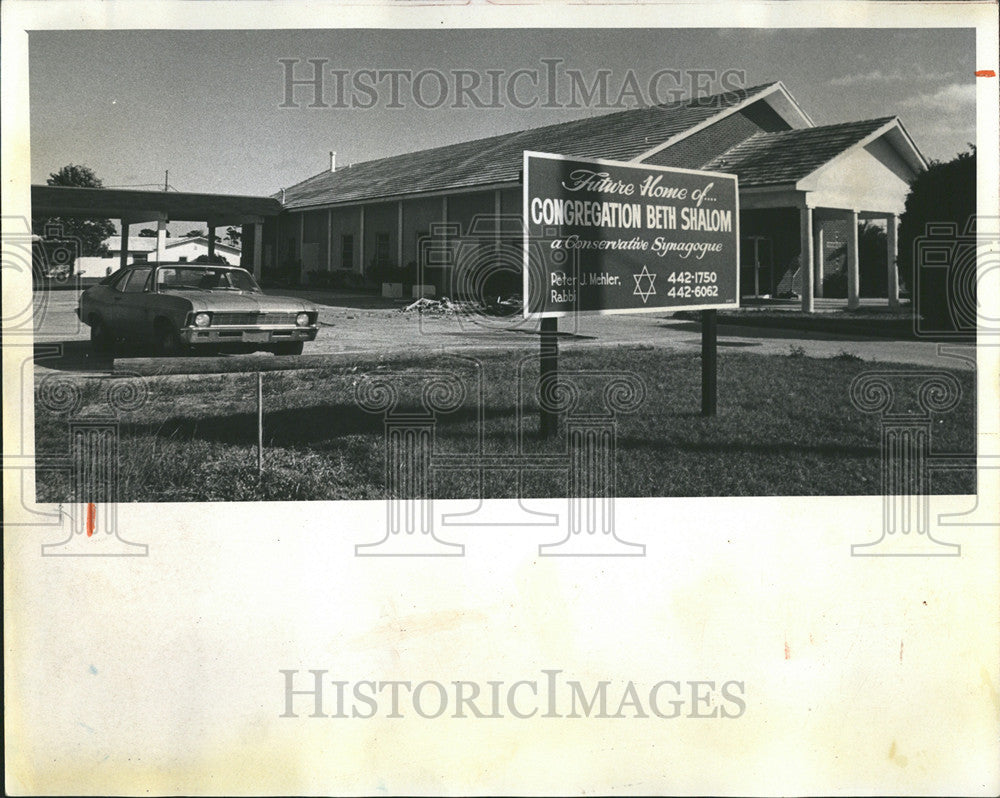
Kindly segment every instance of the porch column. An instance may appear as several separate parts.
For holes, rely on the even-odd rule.
[[[359,228],[359,245],[358,249],[359,255],[359,270],[362,275],[366,275],[365,262],[365,206],[361,205],[359,211],[360,215]]]
[[[809,207],[800,208],[800,264],[802,311],[809,313],[814,312],[814,278],[813,255],[814,246],[813,237],[813,209]]]
[[[156,260],[158,264],[163,262],[165,253],[166,233],[166,217],[161,214],[157,221],[157,233]]]
[[[824,254],[824,235],[822,221],[816,220],[814,232],[814,239],[815,245],[813,258],[814,262],[815,275],[814,286],[814,296],[818,298],[823,298]]]
[[[255,280],[261,280],[262,262],[262,255],[263,223],[257,222],[253,224],[253,247],[252,251],[253,261],[252,271]]]
[[[397,265],[400,270],[404,267],[403,259],[404,255],[403,238],[403,204],[401,200],[397,203]]]
[[[847,264],[846,262],[847,276],[848,309],[855,309],[859,307],[859,259],[858,236],[858,210],[851,210],[848,215]]]
[[[121,248],[119,262],[119,268],[125,268],[128,264],[128,241],[129,223],[123,219],[121,225],[121,241],[120,246]]]
[[[898,235],[898,215],[891,214],[886,217],[886,235],[888,279],[887,283],[888,303],[889,308],[894,310],[899,307],[899,281],[897,263]]]

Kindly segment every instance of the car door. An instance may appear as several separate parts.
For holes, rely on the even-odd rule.
[[[79,310],[81,320],[89,325],[94,317],[99,317],[107,329],[113,329],[112,317],[115,300],[128,276],[128,271],[122,271],[83,292],[80,299]]]
[[[139,267],[133,269],[115,299],[112,319],[117,334],[127,339],[136,340],[148,335],[146,319],[148,312],[149,285],[152,267]]]

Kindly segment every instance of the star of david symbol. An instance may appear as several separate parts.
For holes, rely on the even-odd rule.
[[[632,274],[635,281],[635,289],[632,294],[640,296],[645,305],[650,295],[656,295],[654,283],[657,275],[654,272],[652,275],[644,264],[642,270],[639,274]],[[643,284],[644,280],[648,282],[648,287],[644,289]]]

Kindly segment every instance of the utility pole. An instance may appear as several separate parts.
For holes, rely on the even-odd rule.
[[[169,170],[165,170],[164,191],[166,193],[169,189]]]

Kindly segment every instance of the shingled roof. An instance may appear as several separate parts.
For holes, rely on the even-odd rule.
[[[630,160],[673,137],[757,95],[763,94],[778,84],[774,82],[749,88],[546,126],[356,164],[333,172],[325,171],[285,190],[284,208],[294,209],[496,184],[518,181],[524,150],[553,152],[576,157]]]
[[[737,174],[740,188],[769,185],[795,183],[869,136],[897,118],[891,116],[868,120],[770,133],[757,133],[704,164],[703,169]]]

